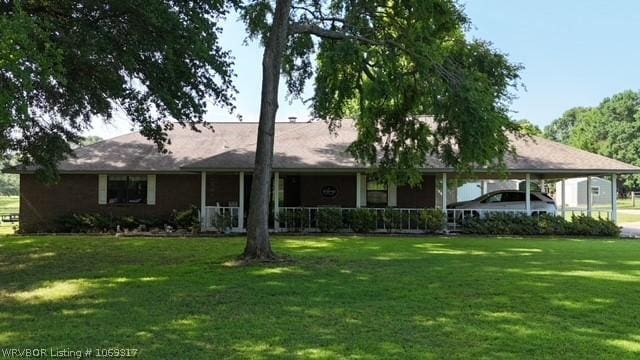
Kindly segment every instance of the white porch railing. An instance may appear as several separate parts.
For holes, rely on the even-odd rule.
[[[382,232],[390,231],[405,232],[424,232],[424,223],[421,217],[421,212],[425,209],[417,208],[359,208],[303,207],[281,207],[276,215],[280,226],[276,231],[289,232],[320,232],[319,212],[328,209],[338,210],[342,219],[342,224],[347,224],[342,230],[350,231],[350,216],[353,211],[365,209],[375,214],[375,231]],[[217,206],[207,206],[203,217],[204,231],[231,232],[244,231],[239,226],[239,207]],[[460,230],[465,221],[471,218],[482,218],[493,213],[524,214],[528,212],[524,209],[488,209],[448,209],[446,219],[446,229],[453,231]],[[570,219],[572,215],[588,215],[587,209],[581,208],[568,208],[564,210],[565,218]],[[611,209],[591,209],[591,216],[611,219]],[[532,209],[529,215],[534,216],[549,214],[561,216],[562,211],[558,210],[554,213],[550,213],[544,210],[538,210]]]
[[[239,207],[219,206],[206,206],[204,216],[202,216],[203,226],[203,231],[215,231],[219,232],[240,231],[239,225]]]
[[[342,218],[342,224],[348,224],[343,230],[351,230],[348,225],[350,223],[349,219],[353,211],[364,209],[375,213],[375,231],[385,231],[390,230],[399,231],[416,232],[425,230],[420,221],[422,208],[394,208],[390,209],[384,208],[342,208],[320,207],[281,207],[278,216],[280,231],[320,232],[318,217],[319,211],[330,209],[338,210]],[[384,212],[391,212],[386,217]],[[392,212],[393,216],[389,216]]]

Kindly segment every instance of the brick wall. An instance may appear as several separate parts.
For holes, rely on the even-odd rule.
[[[348,175],[304,175],[300,176],[300,200],[301,206],[315,207],[316,206],[337,206],[351,208],[356,206],[356,174]],[[337,193],[335,197],[323,197],[321,191],[324,186],[332,186],[337,189]]]
[[[397,191],[397,206],[401,208],[435,208],[435,176],[431,175],[424,175],[421,186],[413,188],[409,186],[398,186]]]
[[[175,175],[160,174],[156,176],[156,205],[136,204],[114,204],[98,205],[98,175],[61,175],[61,181],[54,185],[45,185],[37,181],[33,175],[23,173],[20,177],[20,228],[26,232],[40,232],[55,231],[56,219],[63,215],[74,212],[81,213],[97,213],[116,216],[127,215],[142,217],[165,217],[170,215],[173,209],[182,210],[194,205],[199,207],[200,201],[200,176],[195,174]]]

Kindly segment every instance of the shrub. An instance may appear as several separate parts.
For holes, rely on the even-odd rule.
[[[501,213],[497,212],[487,214],[483,217],[468,218],[463,225],[463,232],[471,234],[506,235],[578,235],[601,236],[618,236],[621,229],[608,219],[594,218],[587,216],[572,216],[572,220],[568,221],[561,217],[552,215],[545,214],[537,216],[528,216],[524,214]]]
[[[386,231],[391,231],[397,229],[402,229],[402,213],[400,210],[391,208],[386,208],[383,214],[383,220]]]
[[[349,218],[349,223],[350,227],[354,232],[359,233],[366,233],[375,230],[376,226],[376,213],[368,209],[361,208],[351,210]]]
[[[433,232],[444,230],[445,224],[446,219],[445,214],[442,210],[436,209],[424,209],[420,211],[420,220],[426,232],[434,233]]]
[[[120,228],[120,230],[127,230],[161,228],[168,224],[175,227],[191,230],[198,229],[200,221],[197,207],[193,207],[182,211],[175,211],[164,219],[157,217],[140,218],[132,216],[120,216],[106,215],[94,213],[72,213],[62,216],[56,220],[56,231],[75,233],[89,233],[112,232]]]
[[[214,222],[214,226],[219,233],[223,233],[225,232],[232,227],[232,217],[230,212],[226,211],[220,211],[215,214]]]
[[[79,233],[97,232],[115,230],[115,225],[106,216],[98,214],[88,213],[82,214],[72,213],[58,218],[58,227],[62,232]]]
[[[277,218],[281,226],[286,227],[287,230],[297,232],[301,232],[306,230],[309,226],[309,214],[307,209],[299,208],[301,209],[296,208],[294,209],[285,209],[281,210]]]
[[[319,209],[318,214],[317,223],[318,221],[318,227],[321,232],[335,232],[343,228],[342,215],[340,209],[332,208],[322,208],[324,209]]]
[[[190,208],[185,210],[175,212],[175,222],[178,228],[179,228],[191,231],[198,230],[200,227],[200,218],[198,208],[194,206]]]
[[[610,220],[601,218],[595,218],[584,215],[572,215],[570,226],[573,235],[607,236],[620,236],[620,227]]]

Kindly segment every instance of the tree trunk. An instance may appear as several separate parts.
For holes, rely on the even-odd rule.
[[[243,256],[247,260],[270,260],[276,257],[271,248],[271,244],[268,232],[268,225],[274,141],[275,121],[278,105],[278,91],[282,60],[287,40],[288,23],[292,0],[278,0],[276,6],[270,33],[264,51],[262,64],[263,70],[261,97],[261,102],[254,170],[250,198],[249,214],[247,225],[247,240]]]

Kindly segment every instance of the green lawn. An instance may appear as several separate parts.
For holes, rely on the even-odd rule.
[[[640,209],[640,198],[636,199],[635,206],[634,208],[631,197],[626,199],[618,199],[617,202],[617,207],[620,209]]]
[[[139,348],[139,358],[269,358],[292,357],[315,358],[533,358],[638,358],[640,351],[640,241],[571,239],[436,237],[421,238],[413,237],[279,237],[274,241],[277,251],[292,256],[296,262],[266,266],[238,267],[229,262],[244,247],[242,238],[14,237],[0,238],[0,348]]]
[[[15,213],[19,212],[19,196],[0,196],[0,215],[4,214]],[[17,223],[0,223],[0,235],[14,234],[14,225],[17,225]]]
[[[19,197],[17,196],[0,196],[0,213],[12,212],[16,212],[19,207]]]

